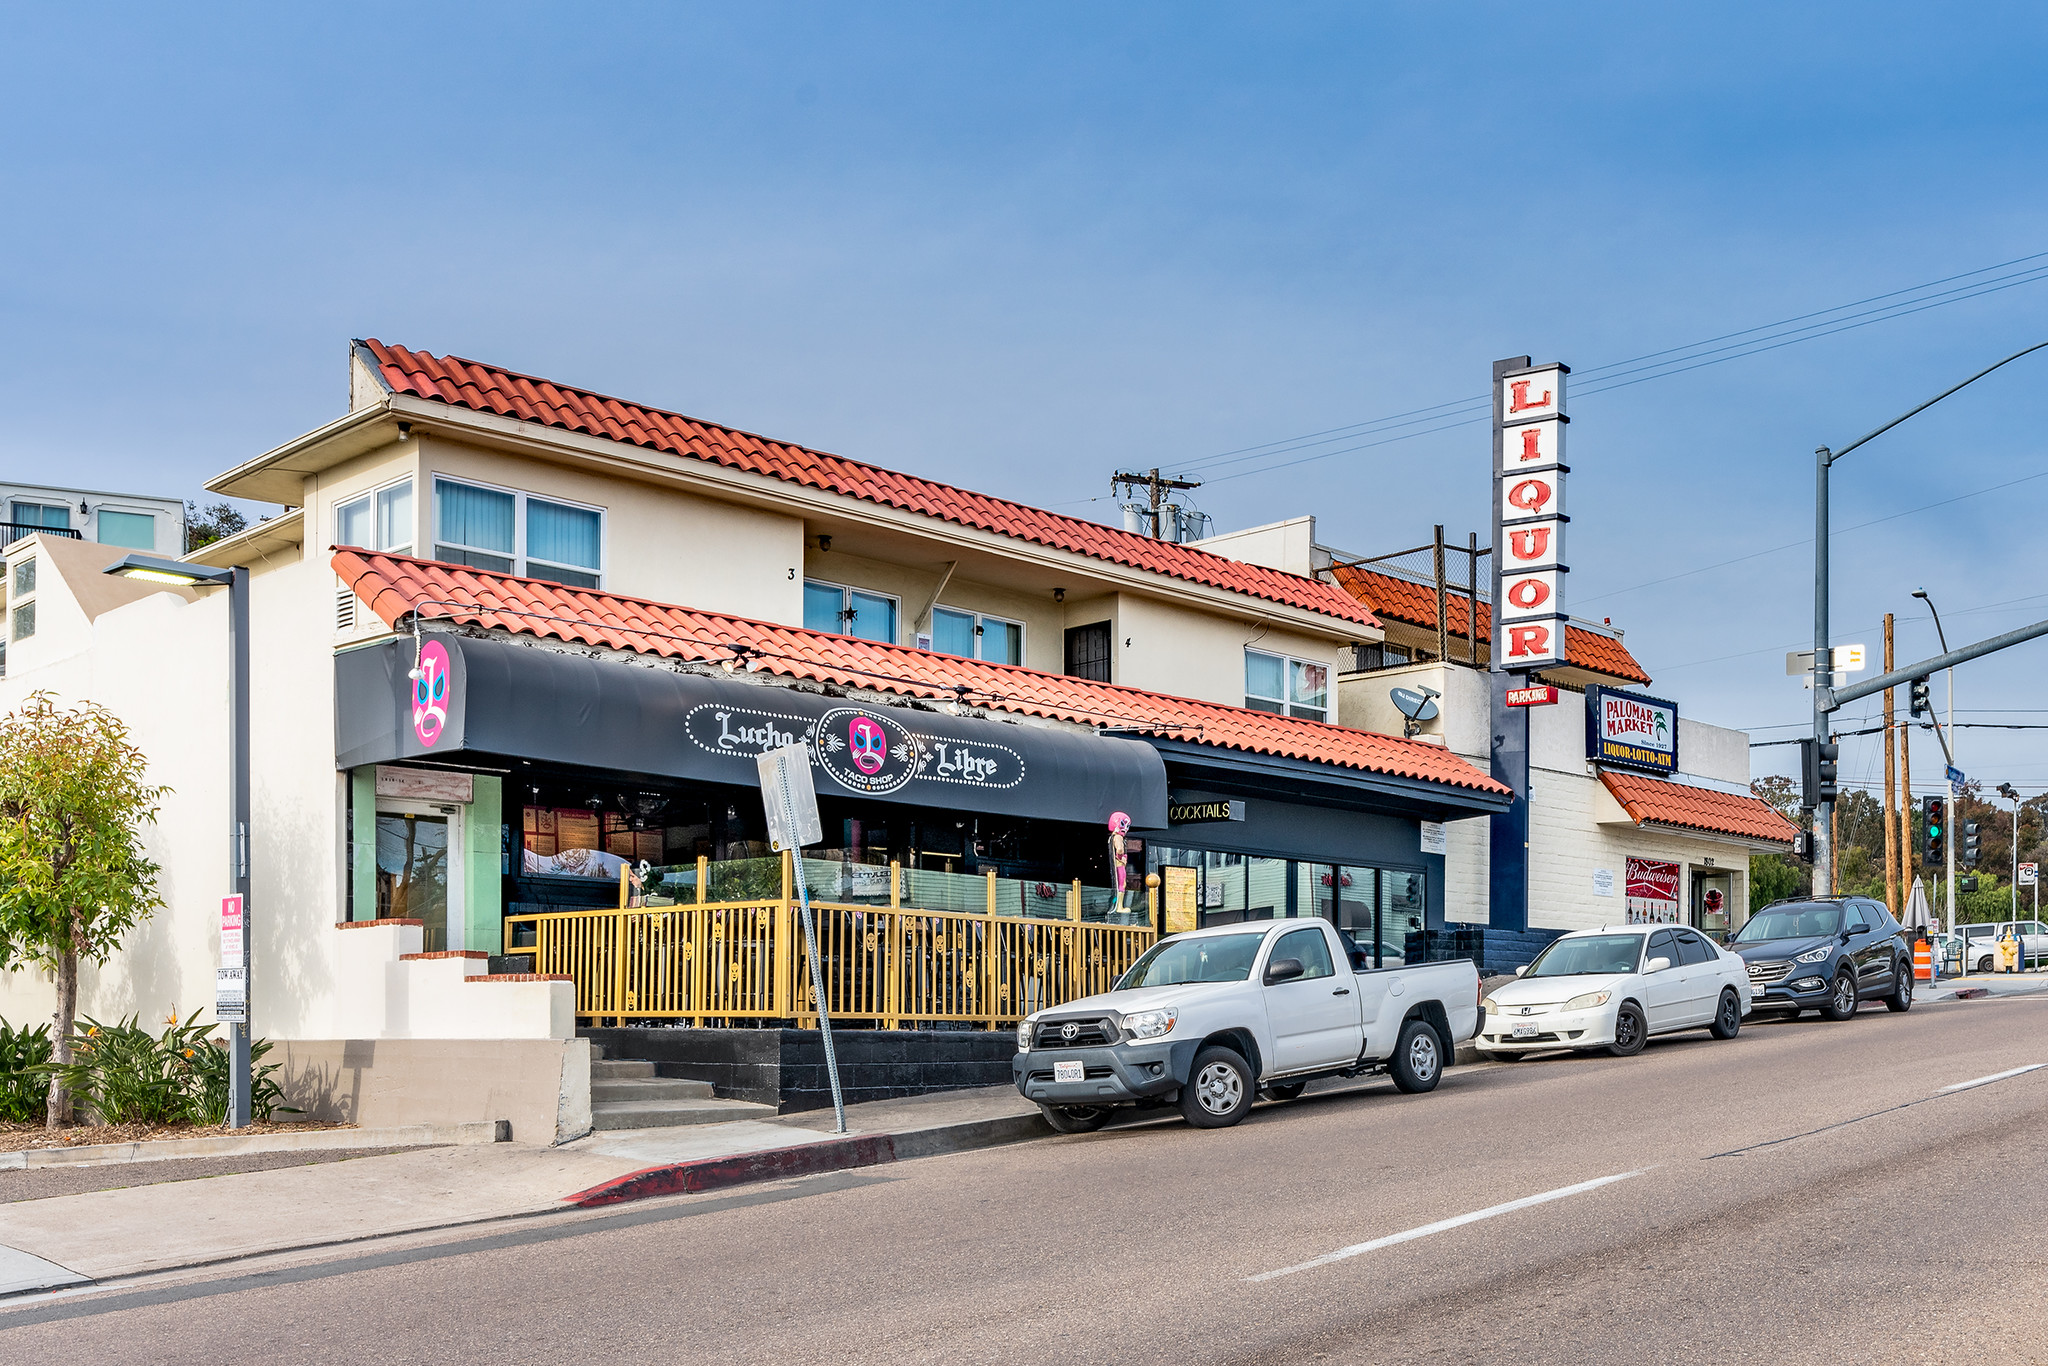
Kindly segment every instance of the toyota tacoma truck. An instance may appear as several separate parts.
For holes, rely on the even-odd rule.
[[[1373,969],[1356,959],[1334,926],[1323,920],[1294,920],[1211,928],[1163,939],[1146,952],[1108,992],[1033,1013],[1019,1023],[1013,1077],[1021,1095],[1039,1105],[1054,1130],[1075,1134],[1099,1129],[1118,1107],[1176,1104],[1192,1126],[1220,1128],[1240,1122],[1260,1093],[1281,1100],[1297,1098],[1311,1079],[1387,1073],[1404,1093],[1433,1090],[1458,1043],[1474,1036],[1479,1018],[1479,976],[1473,963],[1462,960]]]

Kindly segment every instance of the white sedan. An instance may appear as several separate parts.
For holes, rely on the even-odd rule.
[[[1753,1001],[1744,960],[1688,927],[1642,925],[1573,932],[1550,943],[1514,980],[1495,989],[1482,1000],[1483,1016],[1476,1044],[1483,1054],[1497,1060],[1513,1060],[1533,1052],[1603,1049],[1618,1057],[1639,1053],[1651,1036],[1704,1026],[1718,1039],[1734,1038]]]

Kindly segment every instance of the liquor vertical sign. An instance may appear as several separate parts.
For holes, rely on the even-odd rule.
[[[224,1023],[245,1023],[248,1018],[248,960],[244,900],[239,894],[222,897],[220,928],[220,965],[217,971],[215,1009],[216,1019]]]
[[[1557,363],[1531,367],[1525,357],[1495,363],[1494,422],[1494,577],[1492,661],[1496,670],[1527,671],[1560,664],[1565,659],[1564,555],[1566,466],[1565,462],[1565,379],[1570,367]]]

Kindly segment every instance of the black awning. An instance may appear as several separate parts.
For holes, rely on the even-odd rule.
[[[1165,824],[1166,770],[1154,748],[1142,742],[1044,726],[946,714],[908,706],[873,706],[796,688],[678,671],[663,662],[574,654],[543,646],[430,633],[421,649],[416,679],[414,642],[405,638],[336,655],[337,765],[342,768],[412,759],[452,760],[464,755],[521,758],[612,772],[758,786],[757,754],[801,741],[809,745],[819,794],[1046,819],[1099,823],[1121,810],[1140,828]]]

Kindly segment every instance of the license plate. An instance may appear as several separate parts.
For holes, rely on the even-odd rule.
[[[1512,1037],[1517,1039],[1534,1038],[1541,1032],[1535,1024],[1515,1024],[1512,1028]]]
[[[1080,1082],[1085,1079],[1083,1062],[1077,1061],[1055,1061],[1054,1066],[1054,1081],[1059,1082]]]

